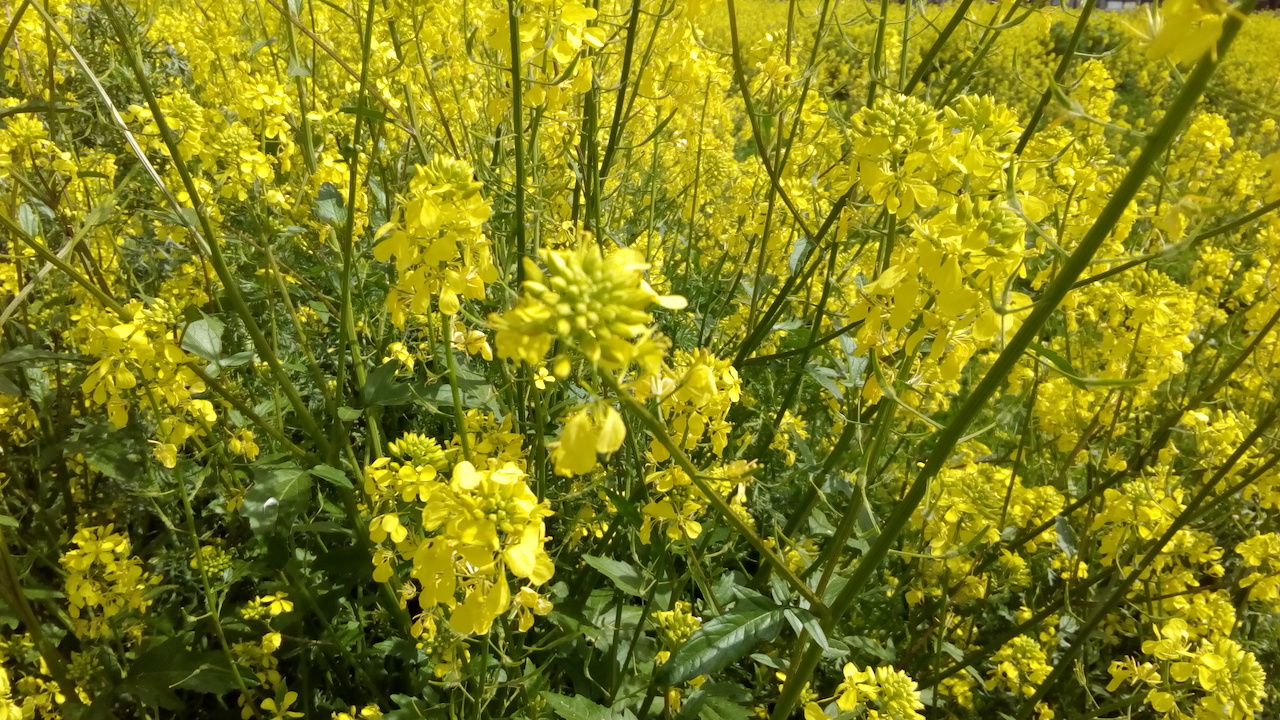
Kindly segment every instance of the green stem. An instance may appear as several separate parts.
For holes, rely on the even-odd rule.
[[[512,128],[515,167],[514,206],[512,222],[516,244],[516,279],[517,287],[523,284],[525,272],[523,259],[529,256],[524,222],[525,212],[525,166],[523,128],[523,77],[521,59],[521,41],[519,35],[519,13],[518,0],[508,0],[509,41],[511,46]]]
[[[1052,86],[1060,84],[1074,56],[1092,12],[1096,4],[1096,0],[1086,0],[1065,52],[1060,61],[1049,86],[1045,89],[1029,119],[1014,151],[1015,155],[1020,156],[1031,138],[1035,134],[1037,126],[1052,96]]]
[[[464,459],[468,462],[472,461],[471,441],[468,432],[465,414],[458,382],[457,368],[452,339],[452,317],[442,314],[442,330],[445,355],[456,428],[459,437]]]
[[[187,532],[191,541],[194,561],[200,576],[205,603],[219,643],[239,692],[247,699],[251,696],[233,656],[220,619],[220,605],[216,600],[210,581],[200,543],[188,490],[185,479],[180,472],[175,472],[174,477],[180,490]],[[250,701],[246,706],[251,708],[255,716],[259,713]]]
[[[209,219],[202,197],[186,164],[174,133],[158,103],[136,47],[126,41],[129,35],[116,9],[116,0],[110,0],[103,5],[128,63],[157,125],[158,130],[184,186],[200,225],[213,267],[235,312],[244,324],[258,353],[267,363],[279,386],[284,392],[305,430],[327,454],[329,447],[328,441],[305,402],[301,397],[256,321],[239,287],[239,280],[230,270],[222,254],[220,243]]]
[[[823,622],[825,630],[831,630],[851,607],[909,522],[924,497],[932,478],[941,470],[955,446],[1018,362],[1030,343],[1064,299],[1101,245],[1110,234],[1152,170],[1187,118],[1239,29],[1243,17],[1232,14],[1227,17],[1216,53],[1202,58],[1163,118],[1093,224],[1004,349],[978,384],[957,410],[950,423],[939,433],[933,450],[911,486],[885,522],[881,533],[859,561],[844,588],[831,607],[831,615]],[[822,648],[811,642],[797,667],[792,668],[772,716],[773,720],[787,719],[799,699],[800,691],[809,681],[822,655]],[[1257,0],[1246,0],[1242,13],[1247,13]],[[1058,669],[1065,669],[1067,664],[1059,664]]]
[[[753,530],[734,512],[728,504],[709,484],[667,432],[664,424],[652,415],[629,393],[625,391],[608,371],[600,369],[600,377],[614,394],[663,446],[723,519],[733,526],[787,582],[809,602],[814,613],[820,616],[825,615],[827,609],[820,599],[790,568],[784,560],[776,555]]]
[[[952,34],[963,20],[973,0],[962,0],[957,6],[950,19],[933,43],[925,53],[911,78],[903,89],[903,93],[909,95],[922,80],[940,51]]]

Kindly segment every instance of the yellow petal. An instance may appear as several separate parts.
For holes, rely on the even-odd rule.
[[[614,408],[610,407],[606,409],[604,418],[599,429],[599,433],[596,440],[596,452],[606,454],[613,453],[620,448],[625,438],[626,432],[625,424],[620,414]]]

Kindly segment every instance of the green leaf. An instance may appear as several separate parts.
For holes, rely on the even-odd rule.
[[[739,684],[726,682],[708,682],[687,695],[675,719],[680,720],[693,720],[697,718],[704,720],[746,720],[753,717],[753,712],[742,705],[752,702],[752,694]]]
[[[220,652],[195,652],[188,648],[182,639],[174,637],[153,645],[135,660],[129,669],[129,675],[121,684],[119,689],[136,697],[146,704],[175,709],[182,708],[181,700],[172,690],[181,688],[197,692],[221,695],[238,688],[234,674],[225,656]],[[258,682],[252,672],[241,668],[240,676],[248,686],[255,686]]]
[[[362,398],[366,406],[387,406],[402,405],[411,401],[412,391],[408,385],[395,382],[395,374],[400,365],[399,361],[393,358],[369,373],[362,391]]]
[[[318,219],[331,225],[338,226],[344,224],[346,216],[345,202],[344,198],[334,184],[325,181],[321,186],[318,192],[315,207],[315,214]]]
[[[203,653],[204,662],[193,672],[173,686],[202,693],[222,695],[237,689],[235,676],[223,655],[218,652]],[[255,674],[240,667],[239,674],[249,687],[257,684]]]
[[[310,77],[312,74],[310,69],[304,62],[297,58],[290,58],[287,67],[287,75],[290,77]]]
[[[1144,382],[1142,378],[1095,378],[1081,377],[1078,371],[1070,364],[1068,360],[1057,353],[1033,341],[1028,344],[1028,348],[1035,354],[1047,361],[1048,365],[1057,371],[1075,386],[1084,389],[1091,387],[1127,387],[1139,385]]]
[[[39,217],[29,204],[24,203],[19,206],[17,214],[18,224],[26,235],[32,238],[38,237],[41,233],[41,227]]]
[[[389,123],[390,119],[383,113],[373,108],[352,106],[345,106],[340,108],[340,112],[356,115],[375,122]]]
[[[1068,520],[1061,515],[1055,517],[1056,544],[1068,558],[1076,556],[1076,546],[1077,540],[1076,535]]]
[[[213,316],[205,316],[200,319],[188,324],[184,333],[181,344],[181,348],[213,363],[217,363],[222,355],[222,343],[221,338],[224,328],[223,323]]]
[[[288,525],[304,507],[312,482],[309,474],[296,466],[257,468],[255,484],[245,494],[243,512],[249,521],[251,529],[257,537],[262,537],[281,527]]]
[[[346,406],[342,406],[337,409],[337,414],[340,419],[347,422],[353,421],[361,417],[363,413],[361,410]]]
[[[633,596],[642,597],[643,576],[637,569],[628,563],[608,558],[585,554],[583,560],[613,582],[618,589]]]
[[[569,697],[549,691],[543,691],[541,695],[551,707],[557,716],[565,720],[614,720],[617,716],[608,708],[603,707],[580,695]]]
[[[241,366],[253,361],[255,354],[251,351],[244,351],[219,359],[218,364],[222,367],[236,367]]]
[[[674,686],[699,676],[719,671],[748,654],[757,645],[773,640],[778,634],[785,620],[785,608],[762,609],[753,607],[744,609],[733,609],[709,621],[693,634],[655,673],[655,680],[663,685]]]
[[[0,356],[0,366],[15,364],[25,365],[31,363],[63,361],[86,362],[88,358],[80,355],[65,353],[59,353],[37,350],[28,344],[9,350]]]
[[[823,649],[824,653],[832,653],[832,648],[818,618],[809,611],[802,608],[787,608],[784,612],[786,618],[798,635],[801,629],[807,631],[816,644]]]
[[[339,487],[347,489],[355,489],[352,483],[342,471],[326,465],[318,465],[309,470],[310,473]]]
[[[723,697],[710,697],[702,707],[698,717],[702,720],[748,720],[756,716],[751,710]]]

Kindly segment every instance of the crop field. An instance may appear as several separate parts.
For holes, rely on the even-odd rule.
[[[1250,0],[1170,0],[1114,12],[1096,2],[863,0],[0,0],[0,720],[220,719],[421,720],[1276,720],[1280,702],[1280,16]]]

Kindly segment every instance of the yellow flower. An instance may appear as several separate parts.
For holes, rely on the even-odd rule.
[[[684,308],[685,300],[678,296],[659,296],[642,277],[648,266],[639,254],[629,249],[619,249],[603,259],[599,249],[585,244],[576,252],[542,251],[541,256],[550,269],[546,276],[533,262],[526,260],[526,279],[522,294],[515,307],[506,313],[490,315],[490,324],[497,330],[496,345],[500,357],[519,359],[534,365],[542,363],[555,338],[569,342],[593,363],[612,370],[623,368],[636,359],[652,364],[660,358],[660,348],[653,340],[652,317],[646,310],[650,305],[658,304],[671,309]]]
[[[1176,62],[1186,64],[1194,62],[1215,46],[1221,34],[1226,14],[1231,10],[1223,0],[1165,0],[1160,9],[1158,30],[1147,45],[1147,56],[1152,59],[1168,57]]]
[[[273,720],[283,720],[286,718],[294,718],[303,717],[303,713],[288,710],[298,699],[297,692],[287,691],[278,704],[275,698],[268,698],[263,700],[260,707],[268,712]]]
[[[558,442],[553,447],[551,453],[557,475],[567,476],[590,473],[596,466],[598,454],[608,455],[618,450],[625,439],[626,428],[621,416],[613,407],[607,405],[598,405],[592,410],[583,410],[576,413],[566,422]]]

